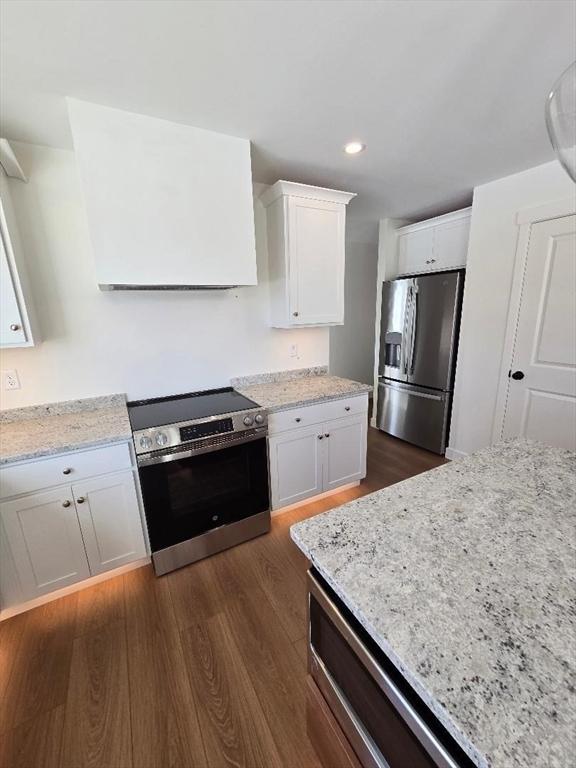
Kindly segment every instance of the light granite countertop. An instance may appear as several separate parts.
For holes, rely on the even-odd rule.
[[[254,401],[270,412],[275,412],[318,402],[371,392],[373,388],[369,385],[340,377],[327,375],[326,368],[321,367],[232,379],[232,385],[243,395]]]
[[[576,753],[576,454],[524,440],[503,443],[425,473],[292,526],[291,537],[476,764],[498,768],[569,768]]]
[[[117,442],[131,440],[132,434],[124,395],[112,395],[16,409],[0,412],[0,465],[49,456],[55,454]]]

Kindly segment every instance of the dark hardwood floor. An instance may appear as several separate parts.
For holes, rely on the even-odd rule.
[[[441,458],[369,429],[367,479],[358,487],[274,517],[272,533],[158,579],[149,565],[0,623],[0,768],[225,768],[232,766],[251,768],[319,768],[319,761],[306,735],[305,714],[305,581],[306,561],[289,539],[290,524],[442,464]]]

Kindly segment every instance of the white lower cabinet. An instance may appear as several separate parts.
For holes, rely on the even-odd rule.
[[[130,470],[113,475],[97,478],[74,485],[72,489],[91,574],[95,575],[145,556],[146,551],[133,474]]]
[[[362,479],[366,474],[367,416],[367,396],[360,402],[356,404],[362,412],[348,417],[318,421],[322,413],[331,414],[334,410],[334,401],[323,404],[304,407],[294,411],[295,417],[292,421],[302,421],[307,425],[286,430],[284,425],[290,422],[291,410],[276,415],[283,419],[270,420],[272,426],[269,442],[271,505],[274,511],[319,494]],[[307,424],[309,419],[316,419],[318,423],[311,425]],[[343,408],[349,411],[350,405],[347,401]],[[282,431],[274,432],[275,423]]]
[[[70,486],[26,496],[16,500],[3,502],[0,506],[3,526],[25,600],[34,598],[89,577],[90,572]]]
[[[0,534],[3,538],[3,554],[1,593],[2,608],[20,604],[141,558],[147,554],[134,469],[124,469],[132,461],[129,446],[117,445],[9,466],[0,470],[0,492],[4,497],[0,503]],[[79,481],[62,485],[62,474],[67,477],[85,474]],[[47,490],[42,489],[42,484],[57,486]],[[111,471],[115,465],[121,471]],[[27,493],[16,493],[25,488]]]
[[[318,438],[319,433],[317,425],[293,430],[269,438],[269,451],[272,510],[293,504],[323,491],[323,474],[321,444]]]
[[[331,422],[325,426],[329,430],[324,436],[324,476],[323,489],[327,491],[332,490],[342,485],[354,482],[363,478],[366,474],[367,417],[363,415]]]

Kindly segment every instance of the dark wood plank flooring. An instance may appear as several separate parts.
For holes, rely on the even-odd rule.
[[[288,538],[290,524],[444,463],[441,458],[369,429],[367,479],[358,487],[309,504],[274,518],[270,534],[156,580],[149,565],[0,623],[0,768],[261,768],[321,768],[306,733],[305,559]]]

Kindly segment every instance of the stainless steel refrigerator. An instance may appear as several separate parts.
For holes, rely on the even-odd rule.
[[[394,436],[440,454],[444,454],[448,435],[464,276],[464,271],[453,271],[422,276],[401,278],[383,283],[381,321],[377,421],[378,428]]]

